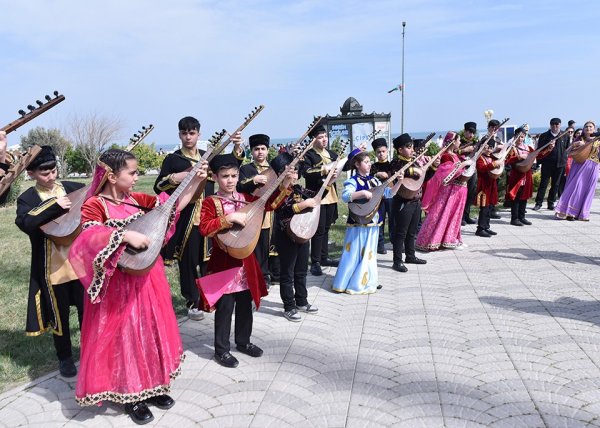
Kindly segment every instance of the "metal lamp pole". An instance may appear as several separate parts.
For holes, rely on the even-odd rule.
[[[403,30],[402,31],[402,79],[401,86],[402,84],[401,97],[401,134],[405,132],[403,132],[404,118],[404,94],[405,90],[404,79],[404,49],[405,29],[406,23],[404,20],[402,23]]]

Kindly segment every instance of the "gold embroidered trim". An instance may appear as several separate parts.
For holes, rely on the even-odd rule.
[[[123,239],[125,231],[118,229],[112,232],[108,244],[96,256],[93,261],[94,276],[90,285],[87,291],[88,294],[92,303],[95,303],[104,283],[106,272],[104,264],[109,257],[117,250]]]
[[[34,208],[28,212],[28,215],[35,216],[39,215],[41,213],[47,209],[55,203],[57,199],[53,197],[53,198],[47,200],[43,203],[35,208]]]

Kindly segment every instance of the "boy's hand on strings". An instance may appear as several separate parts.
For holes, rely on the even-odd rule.
[[[254,184],[262,184],[262,185],[266,184],[267,180],[267,177],[264,175],[257,175],[253,177],[253,180]]]
[[[317,201],[313,198],[309,198],[299,203],[298,207],[301,211],[308,208],[315,208],[317,205]]]
[[[295,177],[296,172],[294,168],[290,168],[287,165],[285,173],[285,177],[282,183],[282,186],[286,188],[289,187],[292,183]]]
[[[197,172],[196,176],[199,178],[200,178],[201,181],[207,178],[208,174],[208,162],[205,160],[201,160],[202,164]]]
[[[56,199],[58,200],[56,201],[59,206],[64,209],[70,209],[72,204],[70,199],[66,196],[64,196]]]
[[[226,220],[230,223],[237,224],[243,227],[246,223],[247,214],[243,212],[235,212],[231,213],[226,216]]]
[[[243,152],[243,148],[241,147],[243,142],[242,134],[239,131],[235,133],[231,135],[230,134],[230,139],[234,146],[234,152],[238,154],[242,154]]]
[[[150,239],[145,235],[139,232],[130,230],[126,231],[123,237],[123,241],[127,243],[130,246],[134,248],[139,250],[143,250],[147,249],[150,243]]]

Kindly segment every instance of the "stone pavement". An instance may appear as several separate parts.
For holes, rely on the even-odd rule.
[[[172,391],[177,403],[170,411],[154,409],[155,421],[148,426],[181,427],[196,425],[204,427],[366,427],[569,427],[600,426],[600,246],[600,202],[595,200],[592,222],[553,221],[550,211],[528,212],[534,226],[516,228],[507,224],[507,213],[492,225],[499,235],[490,239],[474,237],[474,225],[463,229],[467,249],[425,254],[428,265],[409,265],[409,273],[401,274],[390,270],[391,253],[380,258],[380,281],[385,287],[374,295],[340,295],[329,292],[334,268],[327,268],[327,276],[310,277],[309,300],[321,309],[317,314],[305,316],[300,324],[284,320],[276,286],[255,317],[253,341],[265,349],[265,355],[258,360],[233,352],[241,360],[238,369],[225,369],[212,360],[212,313],[200,322],[182,320],[181,327],[187,358]],[[127,426],[132,424],[118,406],[108,403],[101,407],[79,409],[73,398],[75,381],[63,379],[56,372],[0,396],[0,426]]]

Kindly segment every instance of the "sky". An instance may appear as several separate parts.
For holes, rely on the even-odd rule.
[[[580,126],[587,119],[598,119],[600,60],[600,1],[518,1],[372,0],[366,1],[286,0],[166,0],[64,0],[28,1],[0,0],[2,19],[0,25],[1,82],[0,127],[18,118],[17,111],[57,89],[67,100],[8,136],[11,145],[35,126],[66,128],[70,120],[92,114],[122,120],[121,144],[125,144],[135,131],[151,123],[156,127],[146,140],[160,145],[177,144],[177,121],[188,114],[201,120],[203,139],[223,128],[233,131],[256,105],[265,104],[265,109],[247,129],[245,135],[264,132],[274,138],[300,137],[315,115],[338,115],[343,102],[351,95],[362,104],[365,112],[392,113],[392,133],[436,130],[459,130],[465,121],[475,121],[485,129],[484,110],[492,109],[496,119],[511,118],[510,123],[546,127],[551,117],[576,120]],[[401,123],[401,92],[386,93],[402,81],[403,38],[404,42],[404,124]]]

